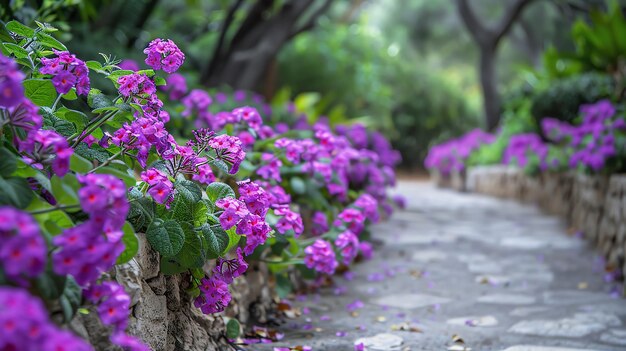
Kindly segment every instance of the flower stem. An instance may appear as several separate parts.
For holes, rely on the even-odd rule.
[[[28,212],[32,215],[42,214],[59,210],[64,210],[74,208],[78,208],[81,206],[77,204],[75,205],[64,205],[56,206],[49,208]]]
[[[121,150],[110,157],[101,164],[89,171],[88,173],[93,173],[97,170],[108,165],[109,164],[115,159],[119,156],[123,154],[124,150]]]

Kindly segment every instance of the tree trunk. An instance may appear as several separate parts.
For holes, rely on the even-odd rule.
[[[481,47],[480,62],[480,77],[482,92],[483,93],[484,111],[486,117],[487,129],[490,131],[494,130],[498,125],[500,114],[500,100],[497,87],[496,66],[496,47]]]

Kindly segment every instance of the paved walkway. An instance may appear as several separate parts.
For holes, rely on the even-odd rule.
[[[436,189],[427,183],[402,182],[397,190],[408,198],[408,208],[374,229],[374,236],[380,243],[374,259],[355,266],[353,279],[335,278],[335,288],[324,288],[320,294],[297,299],[293,304],[304,312],[300,317],[289,319],[281,329],[286,335],[282,342],[270,345],[251,347],[250,350],[270,350],[275,346],[311,345],[314,351],[351,351],[358,339],[366,346],[365,350],[391,350],[558,351],[590,350],[597,351],[626,350],[626,301],[612,291],[620,284],[605,282],[602,262],[582,240],[566,234],[566,228],[558,219],[543,215],[535,208],[509,201]]]

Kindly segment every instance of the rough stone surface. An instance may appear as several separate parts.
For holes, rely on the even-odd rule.
[[[297,308],[307,307],[310,313],[286,321],[278,328],[287,335],[281,342],[269,345],[254,345],[251,350],[272,351],[274,347],[308,345],[316,351],[353,350],[355,341],[381,334],[396,335],[404,340],[400,350],[425,351],[446,350],[453,345],[453,335],[461,336],[467,347],[475,351],[607,351],[626,350],[625,346],[616,343],[626,322],[626,302],[611,292],[622,284],[604,282],[604,266],[594,250],[581,238],[567,234],[567,226],[557,218],[544,215],[539,208],[514,201],[436,188],[426,183],[400,182],[397,192],[408,197],[408,209],[399,212],[387,222],[378,224],[371,232],[377,247],[374,259],[353,266],[354,279],[348,281],[340,275],[334,277],[335,286],[321,289],[320,294],[291,299]],[[522,249],[503,240],[508,237],[527,238],[543,243]],[[470,267],[490,266],[500,266],[501,273],[473,272]],[[438,236],[456,236],[454,241],[416,240],[412,237],[433,237]],[[521,325],[527,330],[551,330],[553,335],[518,333]],[[347,305],[359,299],[365,306],[353,312],[347,311]],[[501,303],[478,302],[488,296],[507,296],[496,300]],[[480,326],[480,319],[488,316],[496,320],[485,319],[491,326]],[[429,301],[432,297],[448,299],[445,303]],[[565,335],[569,329],[577,331],[577,335]]]
[[[162,351],[210,351],[221,350],[227,347],[221,337],[224,331],[224,323],[221,316],[204,315],[194,306],[191,298],[185,291],[189,286],[189,275],[165,276],[159,272],[159,256],[150,248],[142,234],[137,234],[140,242],[138,255],[128,263],[118,266],[111,272],[111,276],[123,285],[132,298],[132,310],[128,330],[129,334],[138,336],[154,350]],[[254,266],[244,278],[237,278],[231,288],[232,300],[226,315],[238,318],[243,324],[262,320],[273,302],[268,281],[268,273],[265,267]],[[101,325],[96,312],[86,315],[78,314],[71,323],[72,329],[90,341],[98,351],[118,350],[109,342],[109,330]],[[207,266],[204,270],[209,271],[212,267]]]
[[[572,173],[548,173],[535,177],[528,176],[516,169],[504,166],[489,166],[469,169],[467,179],[467,188],[474,192],[526,202],[536,203],[547,213],[557,215],[566,220],[572,231],[587,238],[596,247],[606,260],[608,269],[621,272],[622,276],[626,275],[626,176],[622,175],[603,176]],[[505,239],[519,245],[521,249],[542,243],[536,242],[515,243],[518,238],[511,237]]]

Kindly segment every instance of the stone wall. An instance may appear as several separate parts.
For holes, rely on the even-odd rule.
[[[598,248],[607,260],[608,266],[621,270],[623,276],[626,272],[626,175],[605,176],[570,173],[545,173],[538,176],[530,176],[513,167],[498,165],[471,168],[468,172],[466,188],[473,192],[536,204],[548,213],[560,216],[575,230],[582,232],[587,239]]]
[[[138,336],[154,350],[173,351],[209,351],[225,349],[223,334],[225,330],[223,319],[218,315],[204,315],[198,308],[194,307],[192,299],[185,291],[189,286],[189,276],[181,275],[165,276],[159,272],[160,256],[150,248],[143,234],[138,234],[139,242],[139,251],[133,260],[125,264],[117,266],[110,273],[111,277],[123,285],[131,297],[131,316],[128,330],[131,335]],[[244,277],[237,278],[231,286],[232,302],[224,313],[228,316],[237,318],[242,324],[264,322],[273,301],[269,284],[267,267],[263,264],[251,264]],[[100,323],[95,313],[77,315],[71,324],[72,329],[92,343],[97,350],[118,350],[108,342],[108,331]],[[213,267],[205,267],[208,272]]]

